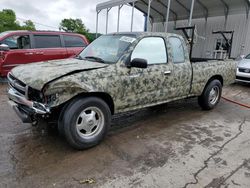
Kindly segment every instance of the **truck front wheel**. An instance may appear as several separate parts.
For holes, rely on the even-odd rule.
[[[206,86],[201,96],[198,97],[198,102],[202,109],[205,110],[210,110],[214,108],[219,102],[221,97],[222,89],[222,85],[220,81],[218,80],[213,80]]]
[[[110,125],[111,115],[110,109],[106,103],[102,100],[96,97],[90,97],[86,98],[77,98],[72,101],[67,107],[65,111],[61,121],[62,125],[61,126],[64,130],[64,135],[70,145],[77,149],[85,149],[96,145],[103,139],[107,132]]]

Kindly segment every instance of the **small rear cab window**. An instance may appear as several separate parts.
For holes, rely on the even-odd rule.
[[[182,42],[179,38],[175,37],[169,37],[169,42],[172,49],[172,53],[173,63],[181,63],[185,62],[185,54]]]

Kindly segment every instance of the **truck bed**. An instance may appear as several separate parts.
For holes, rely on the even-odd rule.
[[[215,59],[195,58],[196,62],[192,60],[193,77],[192,84],[192,92],[190,93],[197,95],[201,94],[202,91],[209,79],[213,77],[213,76],[217,76],[221,77],[223,86],[228,84],[233,83],[236,77],[236,62],[231,59],[227,59],[221,60]]]

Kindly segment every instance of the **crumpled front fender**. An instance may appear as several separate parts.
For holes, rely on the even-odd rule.
[[[50,85],[45,86],[44,90],[45,90],[44,94],[45,96],[48,100],[48,105],[53,108],[54,107],[58,106],[66,102],[79,94],[89,92],[93,90],[94,89],[82,83],[80,85],[75,82],[67,80],[67,81],[60,80],[49,84]]]

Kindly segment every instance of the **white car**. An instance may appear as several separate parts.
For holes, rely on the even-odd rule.
[[[236,81],[248,83],[250,83],[250,54],[247,55],[247,56],[240,61],[237,68]]]

